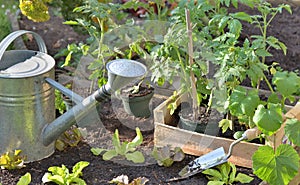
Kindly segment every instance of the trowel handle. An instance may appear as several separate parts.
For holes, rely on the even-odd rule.
[[[246,137],[245,139],[250,140],[252,140],[258,137],[261,133],[261,131],[256,127],[254,128],[249,129],[244,132],[243,136],[247,136]]]
[[[47,53],[47,49],[45,44],[41,36],[34,32],[30,31],[23,30],[19,30],[11,33],[2,40],[0,44],[0,62],[4,53],[9,46],[14,40],[20,36],[25,34],[28,33],[32,34],[36,41],[40,52],[45,53]]]

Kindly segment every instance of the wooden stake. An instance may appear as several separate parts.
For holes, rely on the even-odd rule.
[[[190,17],[190,12],[186,7],[185,12],[186,16],[187,32],[189,40],[188,45],[189,64],[190,68],[192,68],[193,63],[194,65],[193,56],[193,44],[192,33],[192,29]],[[190,74],[191,85],[192,97],[192,104],[193,114],[194,120],[196,120],[198,116],[198,106],[197,97],[196,84],[196,80],[193,72],[191,69]]]

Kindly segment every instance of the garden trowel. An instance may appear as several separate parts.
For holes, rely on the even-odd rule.
[[[190,162],[178,173],[179,177],[177,177],[167,180],[168,182],[173,181],[175,181],[185,179],[201,172],[205,170],[227,162],[230,157],[231,156],[233,147],[238,143],[243,140],[251,140],[257,137],[260,133],[258,129],[256,128],[252,128],[254,129],[249,129],[244,132],[241,138],[240,138],[233,142],[232,143],[229,148],[228,154],[226,154],[223,147],[221,147],[206,154],[201,156]]]

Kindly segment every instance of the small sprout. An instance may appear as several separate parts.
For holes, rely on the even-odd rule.
[[[56,140],[55,145],[56,149],[59,149],[57,150],[62,151],[68,146],[74,147],[78,145],[78,144],[83,138],[80,131],[77,127],[73,126],[73,127],[66,131]]]
[[[173,151],[171,150],[169,145],[161,148],[156,148],[155,146],[152,152],[152,155],[156,160],[158,164],[158,165],[162,166],[169,167],[176,161],[178,162],[183,160],[185,156],[185,155],[181,148],[180,147],[176,147]]]
[[[114,148],[110,150],[98,148],[91,148],[91,152],[95,155],[100,155],[102,152],[103,154],[102,156],[103,160],[109,160],[119,155],[124,156],[127,160],[132,161],[135,163],[143,163],[145,160],[144,156],[141,152],[137,151],[136,152],[136,147],[137,147],[142,144],[143,140],[143,137],[141,132],[139,128],[136,128],[136,136],[131,142],[125,141],[122,143],[120,142],[118,129],[116,129],[112,139],[112,141]]]
[[[55,166],[49,167],[48,170],[50,172],[47,172],[43,175],[42,180],[43,183],[52,182],[53,182],[60,185],[71,184],[77,184],[86,185],[86,182],[82,179],[79,177],[82,176],[82,170],[89,165],[89,162],[85,161],[80,161],[74,165],[72,169],[72,173],[70,173],[68,168],[64,165],[60,166],[62,167]]]
[[[21,156],[20,157],[21,150],[16,150],[13,152],[7,152],[4,154],[0,156],[0,163],[1,169],[6,169],[11,170],[16,169],[20,169],[26,166],[24,164],[25,157]]]
[[[144,185],[150,180],[144,177],[139,177],[133,180],[129,183],[129,179],[127,175],[121,175],[117,177],[110,181],[108,182],[112,184],[123,185]]]

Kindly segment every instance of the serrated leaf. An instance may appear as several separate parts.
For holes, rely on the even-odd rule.
[[[228,27],[231,33],[233,33],[237,35],[238,37],[242,29],[242,24],[240,23],[241,22],[235,19],[232,20],[230,20],[228,24],[229,24]]]
[[[274,134],[280,127],[282,123],[282,120],[281,109],[280,105],[269,103],[269,107],[267,108],[266,109],[263,105],[259,105],[253,117],[253,121],[264,134],[270,135]]]
[[[284,128],[285,132],[285,134],[292,143],[298,146],[300,146],[300,121],[297,119],[289,119],[284,123],[286,124]]]
[[[130,160],[134,162],[135,163],[141,163],[145,162],[145,159],[143,154],[139,151],[134,151],[136,152],[130,153],[125,154],[127,160]]]
[[[299,157],[298,153],[294,150],[292,146],[283,144],[277,148],[275,152],[272,147],[268,146],[262,146],[254,153],[252,157],[254,174],[258,176],[261,179],[267,181],[271,185],[284,184],[288,184],[291,179],[298,173],[299,165]]]

